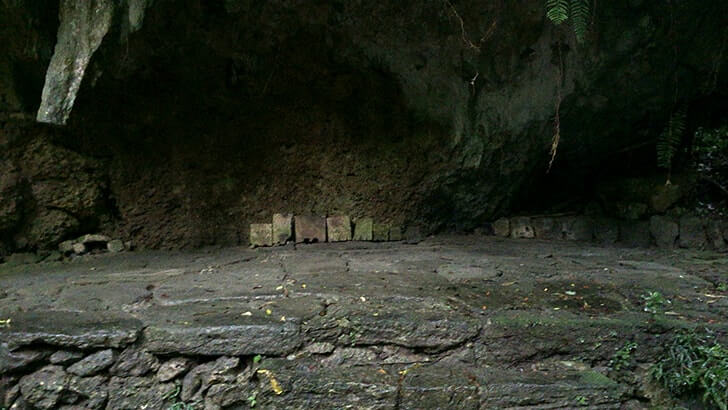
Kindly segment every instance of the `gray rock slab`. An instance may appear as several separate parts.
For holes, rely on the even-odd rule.
[[[293,240],[293,214],[283,214],[277,213],[273,215],[273,221],[272,225],[273,233],[273,239],[276,245],[285,245],[289,241]]]
[[[81,376],[92,376],[108,368],[114,364],[118,355],[113,349],[106,349],[92,354],[77,362],[67,369],[69,373]]]
[[[22,370],[49,357],[52,351],[45,349],[27,349],[15,351],[10,351],[6,343],[0,343],[0,375],[9,372]]]
[[[273,235],[272,224],[250,224],[250,244],[253,246],[260,247],[273,246]]]
[[[109,252],[116,253],[121,252],[125,250],[125,247],[124,242],[118,239],[114,239],[116,240],[112,240],[107,243],[107,249]]]
[[[553,240],[562,239],[562,225],[557,218],[549,217],[540,217],[531,219],[536,238],[548,240]],[[501,221],[509,221],[504,218],[499,220],[501,225],[499,228],[499,233],[495,233],[499,236],[508,236],[511,232],[505,233],[509,228],[510,224],[506,225]]]
[[[305,215],[301,216],[295,216],[294,230],[295,232],[295,243],[320,243],[326,241],[326,218],[309,215]]]
[[[52,409],[56,407],[64,391],[67,387],[69,382],[69,375],[59,366],[49,365],[31,374],[24,376],[19,383],[21,392],[24,400],[35,408],[44,409]]]
[[[108,243],[112,239],[107,236],[102,234],[88,234],[80,237],[75,241],[81,243],[85,245],[100,243]]]
[[[244,304],[233,304],[228,308],[222,308],[203,303],[172,306],[156,307],[145,313],[144,349],[155,354],[168,354],[172,353],[202,355],[224,355],[233,356],[263,354],[272,355],[285,355],[296,349],[302,343],[298,320],[291,311],[273,306],[263,309],[256,309]],[[267,309],[271,311],[270,315],[266,314]],[[285,315],[285,321],[281,320]]]
[[[371,241],[373,237],[373,231],[372,233],[373,225],[373,218],[360,218],[355,221],[353,240],[358,241]]]
[[[162,382],[166,382],[174,379],[186,373],[192,366],[193,362],[189,358],[181,357],[173,358],[161,364],[157,373],[157,378]]]
[[[400,241],[404,239],[403,231],[402,230],[401,226],[392,226],[390,227],[389,240],[392,241]]]
[[[145,377],[112,377],[109,382],[109,388],[110,393],[106,409],[110,410],[147,409],[165,409],[172,405],[172,396],[177,387],[174,383],[159,383],[156,379]]]
[[[142,376],[152,372],[156,372],[160,365],[159,360],[153,355],[137,347],[127,347],[119,356],[116,362],[109,371],[109,374],[121,376]]]
[[[83,358],[84,357],[84,353],[80,351],[60,350],[55,352],[50,356],[49,360],[51,364],[62,365],[68,365],[73,363]]]
[[[352,237],[351,219],[347,216],[329,216],[326,221],[328,240],[330,242],[337,242],[350,241]]]
[[[183,401],[200,401],[202,398],[202,393],[206,392],[212,384],[226,383],[231,383],[236,381],[235,369],[240,365],[240,359],[236,357],[229,357],[223,356],[213,361],[199,365],[190,370],[183,379],[180,397]]]
[[[45,311],[33,311],[29,312],[19,312],[5,313],[1,316],[13,319],[10,327],[0,328],[0,338],[6,342],[11,350],[24,346],[39,343],[55,346],[71,347],[81,349],[111,347],[118,348],[134,342],[142,329],[142,323],[128,315],[120,313]]]
[[[679,234],[679,227],[678,223],[669,217],[656,215],[650,218],[650,232],[657,246],[663,248],[674,248]]]

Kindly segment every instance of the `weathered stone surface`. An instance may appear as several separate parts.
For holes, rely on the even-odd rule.
[[[146,377],[111,377],[108,389],[110,393],[106,410],[156,409],[163,410],[173,403],[165,399],[174,393],[176,386],[172,383],[162,384],[152,378]]]
[[[273,237],[272,224],[250,224],[250,244],[253,246],[273,246]]]
[[[687,215],[680,218],[679,237],[679,244],[681,248],[685,248],[702,249],[706,247],[707,241],[704,224],[701,218]]]
[[[358,241],[371,241],[373,236],[373,218],[360,218],[355,221],[354,233],[353,240]]]
[[[73,376],[69,378],[68,387],[68,391],[69,391],[78,395],[85,399],[82,403],[82,408],[89,409],[101,409],[106,402],[109,395],[107,384],[108,380],[107,376],[79,377]]]
[[[604,244],[616,244],[619,240],[619,228],[620,224],[617,220],[608,218],[594,218],[594,238],[597,243]]]
[[[636,221],[641,219],[647,215],[648,207],[645,203],[631,202],[617,202],[616,205],[617,216],[623,219]]]
[[[63,368],[59,366],[49,365],[29,375],[22,377],[19,383],[22,395],[25,401],[35,407],[41,409],[53,409],[58,403],[69,382],[69,375],[64,372]]]
[[[620,221],[619,229],[620,233],[620,242],[629,247],[649,247],[651,243],[650,227],[649,222],[643,221]]]
[[[383,242],[389,240],[389,225],[383,224],[374,223],[372,229],[372,240],[378,242]]]
[[[417,244],[423,241],[423,236],[421,230],[418,226],[409,226],[405,232],[405,243],[410,244]]]
[[[390,227],[389,240],[392,241],[399,241],[403,240],[403,236],[402,229],[400,226],[392,226]]]
[[[677,222],[665,216],[654,215],[650,219],[650,232],[658,247],[665,248],[671,248],[675,247],[679,233],[679,226]]]
[[[5,406],[3,407],[9,408],[20,395],[20,388],[17,382],[17,378],[4,376],[5,377],[0,377],[0,406]]]
[[[578,241],[591,241],[594,236],[593,220],[591,218],[583,216],[576,216],[574,217],[567,217],[562,219],[562,235],[564,239]]]
[[[116,362],[109,371],[109,374],[121,376],[142,376],[148,373],[157,371],[160,365],[159,360],[153,355],[136,347],[127,347],[119,356]]]
[[[532,218],[532,224],[534,229],[534,233],[536,238],[549,240],[562,239],[562,225],[557,218],[547,217],[540,217],[538,218]],[[501,232],[497,236],[510,236],[509,230],[505,235],[503,235],[503,230],[507,227],[501,222]],[[508,231],[510,228],[510,222],[507,223]],[[503,217],[500,221],[504,220],[509,221]]]
[[[84,353],[80,351],[63,350],[59,350],[54,353],[50,356],[49,360],[51,364],[62,365],[68,365],[73,363],[83,358],[84,357]]]
[[[293,240],[293,214],[283,214],[277,213],[273,215],[273,221],[272,225],[273,233],[273,239],[276,245],[285,245],[289,241]]]
[[[73,252],[74,251],[74,247],[75,241],[71,240],[67,240],[60,243],[58,246],[59,251],[64,254],[69,254]]]
[[[650,199],[650,202],[652,209],[659,213],[664,213],[681,199],[684,193],[680,186],[676,184],[671,184],[669,185],[661,185],[656,188],[654,193]]]
[[[22,180],[21,175],[18,169],[8,161],[0,161],[0,173],[3,177],[0,180],[0,232],[14,230],[20,221],[22,216],[22,211],[21,207],[23,202],[22,187]]]
[[[37,114],[37,121],[55,124],[65,124],[69,116],[86,70],[92,56],[101,43],[111,25],[114,9],[114,3],[110,0],[63,0],[60,4],[60,25],[58,30],[56,47],[48,69],[42,95],[41,104]]]
[[[172,380],[185,373],[190,369],[192,365],[192,361],[190,359],[182,357],[176,357],[178,358],[173,358],[161,364],[157,373],[157,378],[162,382],[166,382]]]
[[[107,249],[109,252],[116,253],[121,252],[125,250],[125,247],[124,242],[118,239],[114,239],[116,240],[112,240],[107,243]]]
[[[83,254],[87,252],[87,247],[83,243],[79,243],[77,242],[72,245],[73,252],[78,255],[79,255]]]
[[[511,218],[510,223],[510,227],[511,231],[510,234],[512,238],[535,238],[535,232],[533,227],[531,223],[531,218],[527,217],[518,217],[516,218]]]
[[[106,347],[120,347],[135,341],[142,327],[141,322],[127,315],[118,313],[83,312],[43,311],[31,311],[27,312],[14,312],[12,316],[13,324],[8,328],[0,328],[0,338],[8,343],[10,349],[35,343],[84,349]]]
[[[144,332],[144,349],[155,354],[165,354],[224,355],[233,356],[263,354],[284,355],[294,350],[302,342],[298,326],[293,320],[280,321],[278,317],[268,316],[262,317],[257,315],[241,316],[239,312],[216,311],[200,317],[196,313],[209,311],[209,305],[164,306],[154,310],[154,317],[150,317]]]
[[[212,362],[202,364],[190,370],[184,378],[180,397],[183,401],[200,400],[209,387],[214,384],[225,383],[230,383],[236,381],[236,375],[234,371],[240,365],[240,360],[235,357],[227,357],[223,356]]]
[[[502,237],[506,237],[510,236],[511,232],[510,225],[510,220],[507,218],[501,218],[493,222],[493,227],[495,235]]]
[[[727,250],[728,246],[726,241],[723,237],[723,225],[722,221],[715,219],[708,219],[705,223],[705,229],[708,241],[712,249],[719,251]]]
[[[51,353],[51,351],[44,349],[23,350],[15,351],[10,351],[6,343],[0,343],[0,375],[12,371],[19,371],[40,361],[48,357]]]
[[[294,228],[295,232],[295,243],[305,243],[326,242],[326,218],[315,216],[308,216],[295,216],[295,224]]]
[[[111,349],[106,349],[90,355],[74,364],[68,368],[68,372],[80,376],[92,376],[110,367],[116,361],[117,353]]]
[[[65,237],[74,232],[79,228],[79,221],[74,217],[63,211],[52,209],[47,210],[41,210],[37,216],[31,222],[27,236],[28,241],[35,244],[38,244],[45,248],[53,246]]]
[[[111,239],[107,236],[102,234],[87,234],[77,238],[76,242],[82,243],[87,246],[93,244],[104,244],[108,243]]]
[[[335,242],[350,241],[352,237],[351,219],[347,216],[331,216],[326,219],[328,239],[329,242]]]
[[[212,385],[207,392],[205,399],[205,403],[206,409],[224,408],[236,404],[247,407],[251,406],[250,401],[247,399],[253,395],[257,387],[256,385],[252,385],[243,381],[236,380],[234,383],[221,383]]]

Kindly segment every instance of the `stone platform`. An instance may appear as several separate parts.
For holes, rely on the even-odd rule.
[[[416,245],[385,243],[330,243],[251,250],[242,248],[212,249],[194,252],[146,252],[86,255],[62,262],[14,266],[0,265],[0,408],[83,409],[166,409],[184,404],[196,409],[245,408],[371,408],[379,409],[468,408],[644,408],[664,400],[644,375],[670,336],[681,328],[710,328],[723,338],[728,328],[728,295],[715,287],[728,281],[728,256],[715,253],[675,250],[608,248],[579,243],[472,236],[433,237]],[[616,371],[609,365],[615,353],[629,341],[639,344],[628,370]],[[656,290],[672,302],[659,314],[645,313],[643,295]]]

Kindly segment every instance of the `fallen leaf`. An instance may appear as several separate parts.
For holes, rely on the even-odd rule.
[[[279,395],[283,393],[283,390],[279,383],[276,379],[271,371],[265,369],[261,369],[256,372],[259,374],[265,375],[268,379],[272,389],[276,395]]]
[[[270,309],[266,309],[266,312],[265,310],[266,315],[270,315],[272,314],[272,310]]]
[[[252,312],[248,311],[243,313],[242,312],[241,316],[252,316]]]

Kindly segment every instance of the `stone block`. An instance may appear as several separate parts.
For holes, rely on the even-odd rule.
[[[538,218],[535,218],[531,221],[534,229],[534,233],[536,238],[548,240],[558,239],[562,239],[562,225],[557,219],[548,217],[542,217]]]
[[[88,234],[80,237],[75,241],[82,243],[86,245],[97,243],[106,243],[110,241],[110,239],[108,236],[100,234]]]
[[[374,223],[372,227],[372,240],[377,242],[388,241],[389,239],[389,233],[390,229],[389,225],[383,224]]]
[[[262,246],[273,246],[272,224],[250,224],[250,244],[257,247]]]
[[[572,217],[563,218],[562,223],[562,237],[567,240],[580,241],[591,241],[594,236],[594,228],[593,221],[591,218],[583,216],[576,216]]]
[[[657,187],[650,199],[650,206],[657,212],[662,213],[666,211],[678,202],[682,197],[684,193],[683,192],[679,185],[671,184],[673,185],[661,185]]]
[[[373,222],[372,218],[361,218],[355,221],[354,233],[353,240],[358,241],[371,241],[373,238]]]
[[[421,230],[418,226],[414,226],[410,225],[406,230],[404,235],[405,239],[405,243],[410,244],[417,244],[423,240],[423,236]]]
[[[273,222],[272,226],[273,232],[273,240],[275,244],[280,245],[285,245],[289,241],[293,240],[293,214],[283,214],[277,213],[273,215]]]
[[[72,247],[74,253],[79,255],[85,253],[87,250],[87,246],[82,243],[78,242],[80,243],[74,243]]]
[[[701,249],[706,247],[707,241],[704,224],[701,218],[694,216],[688,216],[680,217],[679,238],[679,244],[681,248]]]
[[[595,241],[601,244],[614,244],[618,242],[619,238],[619,223],[616,219],[606,218],[595,218],[594,223],[594,237]]]
[[[390,228],[389,239],[391,241],[399,241],[403,240],[403,236],[402,229],[400,226],[393,226]]]
[[[510,226],[510,220],[507,218],[501,218],[493,222],[493,228],[495,236],[507,237],[511,234]]]
[[[331,242],[351,241],[352,237],[351,220],[349,216],[332,216],[327,218],[326,223],[327,227],[328,241]]]
[[[649,247],[651,244],[651,239],[649,222],[645,221],[622,221],[620,224],[620,241],[625,245],[631,247]]]
[[[665,216],[654,215],[650,219],[650,232],[657,246],[661,248],[672,248],[674,247],[679,234],[679,224],[670,218]]]
[[[535,234],[534,229],[531,223],[531,218],[527,217],[518,217],[510,219],[511,237],[514,238],[534,238]]]
[[[725,251],[728,247],[723,237],[723,229],[722,224],[720,220],[712,219],[708,219],[705,224],[705,228],[708,240],[712,248],[717,251]]]
[[[295,243],[307,243],[326,242],[326,218],[315,216],[296,216],[294,229],[295,233]]]

